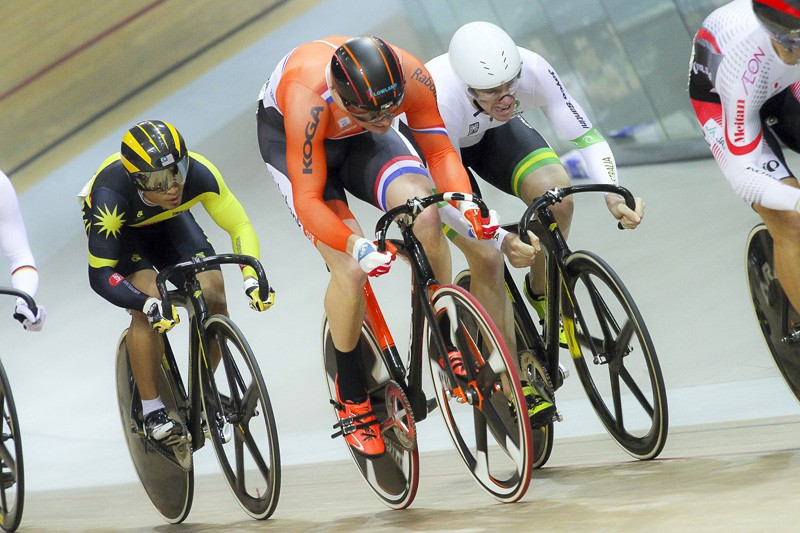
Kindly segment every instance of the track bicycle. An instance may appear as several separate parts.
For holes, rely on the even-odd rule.
[[[116,365],[118,403],[122,425],[129,451],[139,478],[151,502],[167,522],[180,523],[187,517],[192,505],[194,482],[193,453],[204,446],[206,439],[210,439],[223,474],[235,498],[246,513],[256,519],[266,519],[274,512],[280,494],[280,460],[276,424],[266,386],[255,357],[245,337],[228,316],[210,314],[196,275],[212,266],[225,264],[248,265],[257,272],[260,294],[269,294],[270,289],[261,263],[253,257],[235,254],[221,254],[179,263],[161,270],[157,275],[156,284],[165,309],[173,305],[185,308],[190,320],[190,330],[187,382],[183,380],[166,333],[158,389],[169,413],[183,422],[185,433],[177,444],[166,447],[149,439],[144,430],[140,396],[131,370],[126,341],[127,330],[122,333],[118,343]],[[181,288],[170,291],[165,284],[169,280]]]
[[[24,478],[24,465],[21,435],[13,396],[9,380],[1,360],[0,363],[0,395],[2,399],[2,420],[0,420],[0,527],[6,531],[15,531],[20,524],[23,512],[25,487]],[[25,292],[9,287],[0,287],[0,294],[15,296],[24,300],[35,316],[39,313],[32,297]],[[22,315],[15,313],[13,317],[22,323],[24,319]]]
[[[505,269],[506,288],[513,307],[518,357],[523,379],[531,383],[549,401],[555,404],[555,394],[569,373],[560,360],[559,328],[563,325],[571,358],[582,385],[594,410],[610,435],[628,453],[639,461],[656,458],[665,446],[668,430],[668,411],[666,389],[654,346],[643,319],[631,295],[619,277],[603,259],[589,251],[570,251],[549,207],[575,193],[594,192],[621,194],[629,207],[634,208],[634,196],[626,189],[615,185],[593,184],[552,189],[532,202],[517,225],[503,226],[509,231],[518,232],[525,243],[529,242],[526,230],[531,230],[539,239],[546,261],[546,307],[545,318],[541,327],[535,323],[518,286],[506,264]],[[563,419],[558,411],[551,420],[534,430],[534,468],[544,466],[553,449],[553,422]],[[456,284],[469,289],[471,280],[469,269],[456,276]]]
[[[499,331],[484,309],[471,294],[456,285],[442,285],[435,278],[425,252],[413,232],[414,220],[425,208],[443,201],[472,200],[479,204],[485,217],[488,212],[480,199],[463,193],[442,193],[421,199],[414,198],[384,214],[375,226],[378,249],[383,252],[390,244],[412,266],[411,331],[408,358],[401,357],[369,283],[364,288],[367,309],[358,345],[373,410],[385,441],[386,452],[378,458],[364,457],[348,447],[360,473],[378,497],[391,509],[407,508],[415,497],[419,481],[419,460],[416,425],[438,406],[454,444],[475,480],[493,497],[502,502],[515,502],[525,494],[531,479],[533,456],[531,430],[524,415],[526,409],[515,409],[517,405],[526,405],[514,362]],[[335,351],[326,317],[323,322],[323,355],[328,388],[337,421],[333,438],[341,435],[354,425],[351,419],[338,420]],[[466,374],[464,379],[454,373],[447,356],[449,343],[461,353]],[[423,361],[427,357],[435,390],[435,399],[428,399],[422,387]],[[393,222],[400,228],[403,240],[387,239],[386,234]]]
[[[760,223],[751,230],[747,238],[745,262],[748,286],[756,318],[766,344],[782,377],[794,396],[800,401],[800,316],[790,303],[775,274],[773,259],[773,242],[765,224]]]

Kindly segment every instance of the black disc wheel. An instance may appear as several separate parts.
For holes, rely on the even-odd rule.
[[[116,363],[117,395],[121,424],[131,458],[141,483],[156,511],[169,523],[181,523],[188,515],[192,507],[194,479],[190,445],[187,450],[188,455],[183,462],[172,453],[149,441],[144,433],[141,402],[130,365],[126,341],[127,329],[120,337],[118,344]],[[170,373],[166,371],[162,363],[162,372],[159,377],[158,388],[159,394],[171,416],[180,417],[177,413],[186,411],[186,400],[179,391],[181,390],[174,382]]]
[[[764,224],[759,224],[751,230],[747,240],[746,268],[748,285],[757,323],[767,346],[784,381],[797,400],[800,401],[800,316],[790,304],[775,274],[773,262],[773,242]]]
[[[363,479],[383,503],[392,509],[404,509],[412,503],[416,495],[419,483],[419,453],[417,447],[415,421],[405,393],[398,383],[391,380],[383,361],[378,343],[371,329],[364,322],[357,347],[361,366],[365,371],[368,391],[373,411],[380,426],[385,446],[385,453],[379,457],[367,457],[358,453],[350,445],[345,444]],[[327,318],[323,322],[322,340],[326,380],[331,401],[338,401],[336,389],[336,377],[337,371],[334,347]],[[338,411],[333,408],[335,420],[339,422]]]

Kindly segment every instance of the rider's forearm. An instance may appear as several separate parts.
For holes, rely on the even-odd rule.
[[[798,210],[800,202],[800,189],[788,185],[752,167],[742,169],[729,169],[724,173],[736,194],[749,204],[757,204],[770,209],[788,211]]]

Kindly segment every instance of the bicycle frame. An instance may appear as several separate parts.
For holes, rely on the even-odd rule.
[[[189,346],[188,371],[188,396],[176,361],[165,334],[165,356],[168,369],[183,398],[189,399],[189,404],[182,407],[183,417],[187,422],[187,429],[192,436],[192,449],[197,450],[204,445],[204,436],[201,430],[201,420],[202,408],[195,408],[202,405],[199,384],[201,365],[213,372],[208,356],[209,352],[204,324],[209,315],[208,307],[202,295],[202,289],[196,274],[207,270],[211,266],[226,264],[245,264],[253,268],[258,276],[260,290],[266,289],[263,293],[268,295],[269,287],[262,265],[252,257],[233,254],[222,254],[207,258],[195,258],[164,269],[157,274],[156,284],[165,309],[172,305],[184,308],[189,316],[191,332]],[[167,290],[166,281],[177,272],[184,276],[183,287],[175,290]],[[216,384],[212,379],[210,383],[216,400],[220,400]],[[190,416],[188,410],[192,411]]]
[[[570,195],[583,192],[598,192],[615,193],[621,195],[632,210],[636,205],[631,193],[625,188],[609,184],[591,184],[552,189],[540,197],[528,207],[517,225],[504,226],[509,231],[518,232],[522,240],[529,244],[527,229],[535,233],[546,251],[546,292],[547,296],[543,339],[526,309],[523,298],[513,279],[507,266],[504,267],[504,276],[507,290],[525,325],[525,330],[521,334],[528,335],[527,342],[545,356],[545,367],[555,390],[563,384],[563,377],[559,369],[559,315],[563,318],[565,331],[571,351],[577,348],[571,312],[560,314],[561,305],[571,306],[567,289],[560,293],[567,257],[572,253],[549,207]]]
[[[376,235],[379,251],[385,251],[387,242],[391,243],[400,255],[405,256],[412,268],[411,286],[412,290],[412,317],[409,354],[410,373],[406,379],[406,369],[400,356],[370,284],[366,283],[364,289],[367,318],[379,343],[384,362],[393,380],[400,384],[409,400],[416,422],[424,420],[429,412],[436,407],[435,400],[429,403],[425,396],[422,386],[422,357],[424,342],[425,320],[432,324],[436,322],[435,311],[428,297],[441,285],[436,279],[433,270],[421,244],[413,232],[413,223],[410,216],[397,222],[404,240],[387,239],[386,234],[391,224],[408,205],[417,214],[427,207],[443,200],[475,200],[487,216],[488,210],[480,199],[459,193],[444,193],[429,197],[426,202],[416,198],[403,205],[389,211],[380,219],[376,227]],[[442,335],[432,335],[437,349],[441,353],[448,352]],[[452,373],[450,366],[446,365],[446,371]]]

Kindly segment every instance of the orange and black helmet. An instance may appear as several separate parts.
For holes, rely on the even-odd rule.
[[[400,59],[390,45],[380,38],[372,36],[363,36],[349,39],[336,50],[331,60],[330,67],[333,83],[337,92],[347,106],[351,106],[364,111],[380,111],[400,104],[404,95],[405,79]]]

